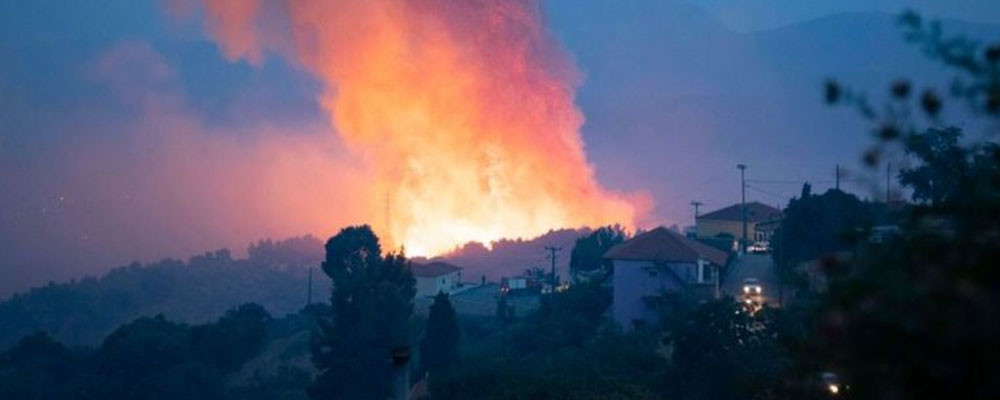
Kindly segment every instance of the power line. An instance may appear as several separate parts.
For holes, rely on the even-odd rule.
[[[798,185],[802,184],[806,182],[817,182],[819,181],[801,180],[788,180],[766,179],[747,179],[747,182],[753,183],[770,184],[794,184]]]
[[[777,180],[755,179],[747,179],[747,182],[761,184],[782,184],[801,185],[805,183],[816,184],[834,184],[838,182],[835,180],[812,180],[808,179],[800,180]],[[842,182],[867,182],[871,180],[868,178],[856,178],[850,179],[842,178],[838,181]]]
[[[770,196],[779,199],[784,200],[788,200],[791,198],[789,197],[772,192],[765,190],[755,186],[750,185],[746,185],[747,187],[756,191],[762,194]]]

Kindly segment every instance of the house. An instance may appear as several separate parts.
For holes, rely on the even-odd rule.
[[[711,298],[717,294],[720,275],[728,260],[728,253],[663,227],[659,227],[639,235],[610,249],[604,256],[613,262],[613,296],[612,311],[614,320],[627,330],[644,323],[656,323],[658,316],[657,304],[662,295],[671,293],[686,294],[704,298]]]
[[[416,297],[432,297],[441,292],[449,294],[461,286],[461,274],[462,268],[454,265],[443,262],[433,262],[425,264],[412,264],[411,271],[416,281]]]
[[[718,210],[701,215],[696,218],[696,234],[698,238],[709,238],[730,237],[737,241],[743,237],[743,209],[741,204],[736,204]],[[782,216],[782,211],[759,202],[747,202],[746,206],[747,238],[750,243],[759,243],[767,247],[775,230],[779,227]]]
[[[523,276],[516,276],[514,277],[505,277],[501,278],[501,291],[506,292],[513,292],[522,291],[528,289],[529,285],[530,278]]]

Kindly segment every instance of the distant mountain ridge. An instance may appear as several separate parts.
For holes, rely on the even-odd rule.
[[[921,48],[905,41],[895,13],[857,12],[832,15],[762,31],[740,32],[731,30],[689,1],[667,1],[623,5],[613,2],[577,2],[558,8],[563,14],[550,14],[554,29],[585,76],[576,98],[587,118],[582,132],[598,178],[615,190],[647,190],[654,198],[656,223],[691,223],[690,201],[695,199],[717,209],[740,201],[737,162],[749,165],[747,178],[821,183],[817,190],[832,186],[836,164],[856,178],[868,178],[860,156],[874,141],[864,120],[851,109],[828,107],[823,100],[823,81],[832,78],[879,101],[888,97],[889,84],[899,79],[912,79],[920,91],[931,84],[947,93],[951,75],[935,62],[926,58]],[[966,34],[989,43],[1000,38],[1000,24],[973,23],[946,19],[941,24],[946,35]],[[750,199],[772,204],[795,196],[801,185],[758,185],[746,191]],[[870,188],[868,183],[850,183],[848,189],[862,193]],[[959,106],[944,112],[956,112]]]

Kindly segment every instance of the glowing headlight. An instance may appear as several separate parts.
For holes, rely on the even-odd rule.
[[[829,392],[834,395],[838,394],[839,392],[839,386],[836,384],[829,384],[827,387]]]

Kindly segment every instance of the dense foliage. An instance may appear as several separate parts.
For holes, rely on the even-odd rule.
[[[118,326],[143,315],[163,314],[171,319],[192,323],[208,322],[228,309],[245,302],[254,302],[279,315],[296,312],[305,304],[308,281],[306,267],[320,263],[320,259],[304,264],[309,258],[307,239],[300,238],[291,242],[283,241],[251,247],[264,250],[253,251],[248,259],[233,259],[228,251],[222,250],[193,257],[186,263],[169,259],[146,265],[137,263],[112,270],[100,278],[87,278],[73,282],[43,286],[0,302],[0,349],[10,346],[23,336],[39,330],[48,332],[59,340],[72,345],[95,345]],[[270,255],[264,259],[254,256],[257,252]],[[288,243],[294,243],[293,247],[284,247]],[[317,281],[315,287],[320,287],[322,281]]]
[[[986,47],[963,37],[944,37],[939,24],[926,22],[911,12],[901,18],[908,38],[922,46],[929,56],[958,73],[949,91],[955,101],[949,101],[931,87],[912,97],[910,82],[901,79],[890,87],[891,100],[878,112],[861,96],[831,82],[827,84],[827,100],[856,106],[871,123],[880,142],[865,158],[874,166],[889,147],[900,146],[917,166],[901,172],[900,179],[912,188],[917,203],[896,239],[861,249],[851,263],[831,263],[826,270],[830,277],[829,292],[817,297],[815,329],[810,336],[811,351],[802,352],[803,363],[815,369],[833,368],[843,375],[853,398],[997,398],[1000,386],[994,377],[1000,372],[1000,354],[993,342],[1000,334],[1000,325],[995,317],[1000,311],[1000,275],[995,268],[1000,258],[1000,151],[992,138],[961,141],[959,129],[944,124],[942,111],[946,104],[963,104],[970,115],[977,115],[994,130],[1000,116],[1000,43]]]
[[[215,323],[191,326],[166,320],[162,315],[140,318],[118,328],[97,348],[70,349],[43,333],[27,335],[6,352],[0,354],[0,399],[221,399],[227,396],[224,376],[234,371],[250,358],[259,353],[267,338],[267,326],[272,317],[257,304],[245,304],[228,312]]]
[[[593,271],[600,270],[610,271],[612,266],[611,262],[603,257],[606,252],[616,245],[623,242],[626,236],[622,228],[618,226],[608,226],[599,228],[588,235],[577,239],[572,250],[570,260],[570,270],[574,273]]]
[[[853,249],[857,242],[871,227],[888,222],[888,213],[884,203],[862,201],[855,195],[836,189],[831,189],[820,195],[812,194],[810,184],[804,184],[800,197],[792,198],[784,211],[784,218],[773,242],[773,257],[779,265],[792,266],[830,254]]]
[[[609,289],[596,284],[573,285],[567,292],[544,295],[541,307],[535,312],[516,320],[510,328],[511,344],[499,349],[496,342],[503,340],[504,332],[498,332],[466,347],[471,352],[483,347],[494,349],[494,353],[477,353],[475,357],[463,358],[462,367],[443,375],[431,376],[431,393],[433,399],[541,399],[562,398],[585,399],[654,399],[652,387],[656,387],[663,377],[655,371],[662,371],[664,364],[661,356],[656,354],[657,340],[653,334],[623,335],[603,316],[611,301]]]
[[[421,367],[428,372],[437,372],[449,369],[457,363],[459,357],[458,350],[458,344],[461,334],[455,311],[446,293],[439,293],[435,297],[427,318],[424,337],[421,342],[420,351]]]
[[[415,294],[415,282],[409,269],[409,263],[402,254],[382,254],[378,239],[368,226],[346,227],[326,243],[326,260],[322,264],[322,269],[333,281],[331,300],[332,311],[329,315],[317,314],[318,327],[312,340],[313,362],[321,372],[309,387],[310,396],[319,399],[335,398],[354,399],[384,399],[389,393],[391,377],[390,349],[410,344],[409,320],[413,311],[413,298]]]
[[[748,312],[731,297],[699,304],[690,304],[670,309],[669,314],[664,316],[665,343],[669,348],[671,367],[667,385],[679,398],[694,399],[776,398],[788,396],[785,379],[791,365],[789,355],[778,339],[779,327],[776,320],[778,311],[769,307],[754,313]]]

